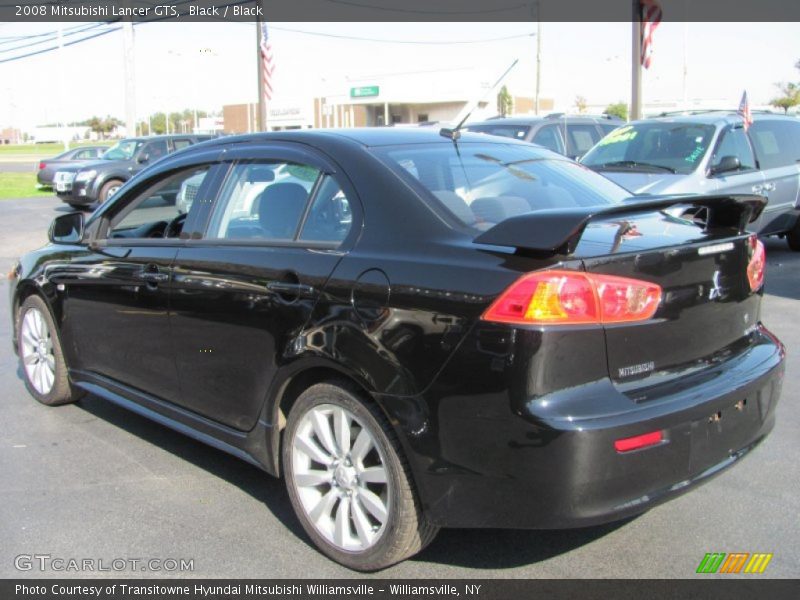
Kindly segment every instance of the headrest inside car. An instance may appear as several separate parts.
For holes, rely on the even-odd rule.
[[[271,167],[262,165],[254,165],[249,168],[247,181],[250,183],[257,183],[270,182],[274,181],[275,177],[274,171]]]

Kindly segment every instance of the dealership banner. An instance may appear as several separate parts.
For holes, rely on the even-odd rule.
[[[136,22],[187,21],[219,22],[265,20],[275,22],[308,21],[326,22],[365,21],[397,22],[446,21],[508,22],[521,21],[573,21],[594,22],[630,21],[635,10],[633,0],[497,0],[491,3],[484,0],[317,0],[17,0],[1,0],[0,5],[0,21],[19,22],[73,21],[78,22],[131,20]],[[800,3],[796,0],[672,0],[659,0],[661,21],[761,22],[778,21],[783,22],[800,21]]]
[[[0,580],[0,597],[4,600],[18,599],[69,600],[100,599],[104,600],[175,599],[197,600],[206,599],[236,599],[270,598],[292,600],[312,598],[363,600],[408,600],[422,598],[460,598],[487,600],[561,600],[592,600],[606,598],[617,600],[664,600],[700,598],[704,600],[732,600],[760,598],[773,600],[794,599],[800,597],[800,580],[735,579],[649,580],[468,580],[398,580],[363,578],[359,579],[295,580],[182,580],[178,579],[152,580],[72,579]]]

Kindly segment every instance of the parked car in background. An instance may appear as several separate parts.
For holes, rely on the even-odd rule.
[[[784,236],[793,250],[800,252],[800,119],[776,114],[754,113],[752,125],[745,131],[742,118],[734,112],[712,111],[705,113],[648,119],[629,123],[603,139],[582,158],[581,162],[638,195],[711,194],[759,194],[768,198],[768,203],[761,216],[752,226],[759,234]]]
[[[96,161],[85,162],[59,169],[59,185],[56,189],[56,193],[62,201],[75,208],[79,208],[99,202],[103,203],[127,181],[140,171],[165,156],[173,152],[213,137],[209,135],[163,135],[123,139],[109,149]]]
[[[630,517],[695,488],[748,455],[772,430],[784,372],[784,347],[759,319],[765,267],[764,244],[743,227],[763,209],[763,197],[697,197],[688,201],[712,210],[707,227],[662,213],[684,197],[629,204],[629,192],[589,169],[544,148],[500,137],[422,128],[290,131],[222,138],[167,157],[131,180],[85,221],[81,211],[58,216],[49,230],[51,244],[23,256],[8,277],[13,336],[26,389],[45,406],[69,403],[89,392],[247,461],[270,474],[284,477],[290,501],[309,539],[327,555],[352,569],[377,570],[413,555],[432,541],[440,527],[546,528],[582,527]],[[183,205],[173,199],[188,179],[197,187],[195,201]]]
[[[471,123],[465,128],[469,131],[510,138],[537,144],[573,159],[578,159],[607,134],[625,123],[617,117],[608,115],[595,116],[581,115],[568,115],[561,113],[556,113],[541,117],[498,117],[481,122]]]
[[[66,166],[76,162],[92,160],[100,157],[108,148],[108,146],[80,146],[71,149],[51,158],[41,160],[38,164],[37,173],[37,181],[39,186],[49,188],[53,186],[53,177],[56,171]]]

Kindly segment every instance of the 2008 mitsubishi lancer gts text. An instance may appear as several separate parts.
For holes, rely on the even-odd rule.
[[[127,183],[85,222],[81,213],[61,215],[51,225],[49,246],[23,256],[10,275],[15,344],[28,390],[41,403],[57,406],[91,392],[285,478],[293,508],[309,537],[327,555],[352,569],[377,570],[408,557],[429,544],[440,527],[566,528],[601,523],[638,514],[705,481],[748,454],[772,429],[783,376],[784,348],[759,320],[766,257],[762,243],[745,229],[764,207],[762,197],[660,197],[628,203],[627,192],[594,172],[545,149],[512,140],[448,130],[386,129],[286,132],[216,139],[167,156]],[[676,217],[667,209],[679,203],[704,209],[691,221]]]

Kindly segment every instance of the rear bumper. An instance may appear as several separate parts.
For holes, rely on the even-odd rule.
[[[506,389],[476,389],[468,382],[462,388],[432,389],[415,401],[425,406],[430,416],[426,423],[404,428],[403,437],[428,518],[444,527],[566,528],[594,525],[633,516],[689,490],[736,463],[762,441],[772,429],[784,371],[784,347],[764,329],[758,329],[746,350],[725,361],[674,379],[659,389],[649,381],[645,390],[621,392],[607,379],[520,401],[516,399],[513,380]],[[666,438],[662,444],[625,453],[616,452],[613,441],[658,430]],[[452,361],[441,375],[448,380],[447,370],[457,368]]]

